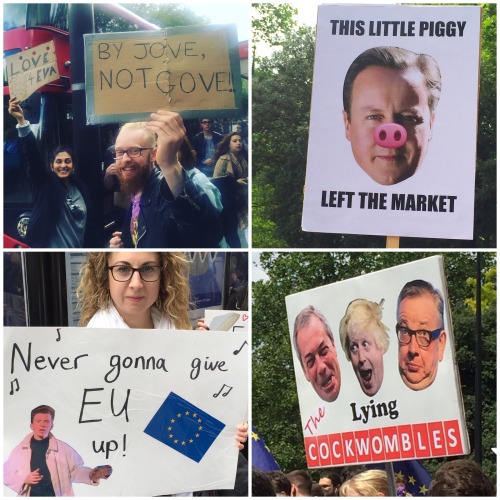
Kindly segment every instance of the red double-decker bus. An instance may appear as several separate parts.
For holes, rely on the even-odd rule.
[[[4,59],[9,56],[50,41],[54,42],[60,79],[40,88],[22,104],[26,117],[32,125],[32,129],[38,140],[41,151],[46,156],[59,144],[69,145],[73,143],[72,130],[73,120],[71,90],[71,67],[70,54],[69,13],[68,4],[55,3],[51,4],[7,4],[3,5],[4,41]],[[17,240],[22,240],[32,202],[32,194],[25,167],[19,152],[15,120],[8,113],[9,91],[4,63],[4,235],[4,246],[14,246]],[[95,32],[159,29],[160,28],[117,4],[89,4],[89,12],[93,17]],[[103,138],[111,127],[103,128],[102,132]],[[96,165],[88,168],[101,168]]]

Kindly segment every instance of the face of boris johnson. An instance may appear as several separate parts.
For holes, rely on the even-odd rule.
[[[301,364],[306,378],[310,383],[320,398],[328,402],[335,401],[339,395],[341,383],[341,375],[335,347],[331,339],[328,335],[322,322],[312,314],[306,327],[302,328],[297,331],[297,346],[300,353]]]
[[[378,347],[375,341],[376,337],[379,333],[376,326],[361,328],[356,326],[347,334],[348,339],[349,355],[353,368],[360,384],[361,388],[366,395],[371,396],[375,395],[380,388],[384,376],[383,349]]]
[[[446,341],[446,335],[433,297],[429,293],[424,295],[407,298],[400,302],[398,324],[418,333],[411,334],[409,343],[405,346],[399,341],[399,369],[401,377],[406,386],[414,390],[421,390],[430,386],[434,381],[436,377],[439,363],[443,358]],[[418,344],[417,335],[431,337],[429,345],[425,347]],[[424,331],[431,332],[437,331],[435,337],[430,336]]]
[[[428,144],[432,137],[432,130],[434,115],[430,110],[428,103],[428,94],[424,76],[417,67],[400,70],[374,66],[369,66],[358,74],[354,81],[352,92],[350,113],[343,112],[346,137],[350,142],[355,160],[370,177],[381,185],[391,185],[401,182],[414,175],[425,159]],[[407,133],[407,140],[401,147],[387,148],[377,144],[374,138],[374,131],[379,125],[392,123],[398,124],[404,127]]]

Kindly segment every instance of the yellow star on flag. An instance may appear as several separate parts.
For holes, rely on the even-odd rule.
[[[400,471],[395,473],[395,478],[399,480],[404,481],[405,478],[403,473],[401,472],[403,471]]]
[[[260,438],[257,433],[253,432],[252,433],[252,439],[254,439],[256,441],[260,440]]]
[[[409,476],[408,482],[410,482],[413,486],[416,482],[416,479],[412,476]]]
[[[426,495],[429,490],[428,489],[425,485],[421,485],[423,486],[419,487],[419,490],[422,495]]]

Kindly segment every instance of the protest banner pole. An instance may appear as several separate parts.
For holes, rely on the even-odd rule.
[[[387,236],[386,239],[386,248],[399,248],[399,243],[400,237],[398,236]]]
[[[387,479],[389,490],[390,496],[397,496],[397,492],[396,488],[394,471],[393,464],[392,462],[386,462],[385,464],[385,468],[387,475]]]
[[[481,302],[482,298],[481,281],[481,253],[477,251],[476,262],[476,306],[475,331],[476,329],[475,356],[476,360],[475,367],[475,389],[474,446],[474,459],[480,466],[482,463],[482,393],[482,359]]]

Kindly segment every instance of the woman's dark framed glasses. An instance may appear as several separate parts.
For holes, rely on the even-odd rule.
[[[148,282],[155,282],[160,278],[161,274],[161,267],[154,265],[148,265],[138,268],[133,268],[132,266],[124,265],[117,265],[113,266],[108,266],[114,280],[120,282],[125,282],[130,280],[135,272],[137,271],[143,281]]]

